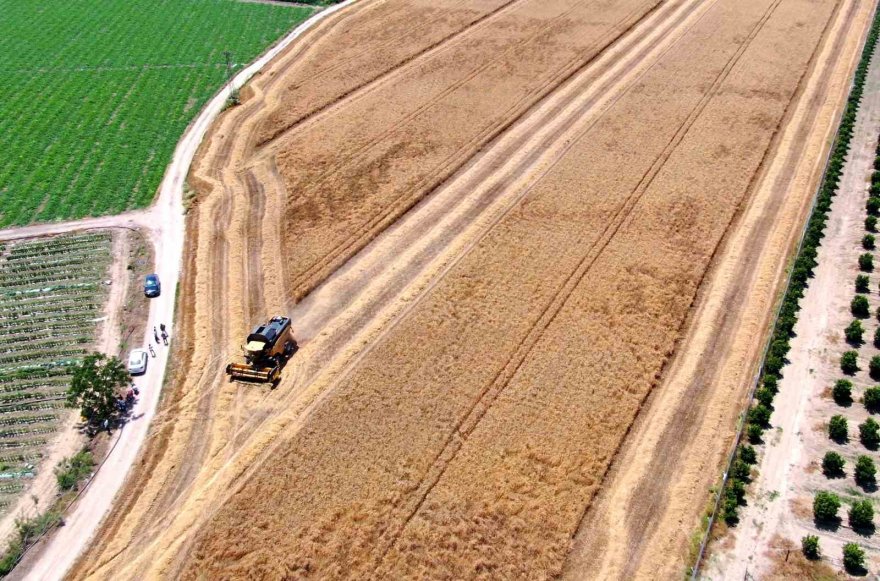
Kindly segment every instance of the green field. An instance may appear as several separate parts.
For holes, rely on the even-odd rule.
[[[0,0],[0,144],[0,227],[115,213],[150,204],[175,146],[187,125],[228,77],[224,51],[231,51],[237,70],[255,58],[282,35],[313,12],[310,8],[241,2],[237,0],[155,0],[148,2],[128,2],[120,0],[69,0],[61,3],[42,0]]]

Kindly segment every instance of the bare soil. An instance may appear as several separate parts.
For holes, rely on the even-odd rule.
[[[660,413],[688,429],[702,429],[696,410],[714,409],[714,426],[699,435],[699,456],[679,473],[662,473],[656,490],[636,489],[644,521],[619,520],[608,530],[643,546],[630,562],[568,564],[607,578],[679,573],[687,540],[733,429],[729,404],[741,397],[757,340],[824,152],[852,59],[835,69],[823,48],[863,32],[868,8],[860,3],[804,0],[419,2],[361,2],[335,15],[296,44],[257,79],[246,102],[223,115],[192,174],[199,195],[188,221],[191,242],[181,289],[182,358],[147,450],[123,497],[73,576],[294,577],[547,577],[562,574],[576,533],[597,492],[607,484],[609,494],[632,488],[605,477],[647,396],[659,385],[679,396]],[[721,243],[734,232],[757,250],[744,273],[761,292],[757,307],[739,295],[753,338],[747,350],[719,345],[737,380],[713,387],[690,414],[687,383],[669,383],[664,371],[690,325],[719,303],[696,300],[708,279],[722,296],[739,282],[730,271],[708,269],[718,255],[741,247]],[[274,312],[293,313],[301,348],[276,390],[225,382],[222,370],[251,324]],[[683,484],[698,503],[677,507],[672,522],[648,496],[673,502]],[[651,469],[669,447],[636,462]],[[705,347],[700,334],[687,352]]]

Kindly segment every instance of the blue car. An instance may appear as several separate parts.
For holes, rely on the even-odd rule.
[[[149,298],[158,297],[161,292],[161,287],[158,275],[154,274],[150,274],[146,276],[144,286],[144,292],[145,296]]]

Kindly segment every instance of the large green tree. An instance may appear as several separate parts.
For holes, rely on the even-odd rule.
[[[130,383],[130,376],[122,362],[117,357],[109,357],[101,353],[95,353],[87,356],[75,367],[70,387],[68,391],[68,403],[73,406],[79,407],[83,418],[93,425],[98,425],[107,420],[112,420],[117,412],[116,403],[121,390]]]

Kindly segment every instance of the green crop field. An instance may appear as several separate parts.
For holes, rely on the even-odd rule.
[[[106,278],[111,260],[111,239],[108,233],[90,233],[0,244],[0,513],[6,510],[22,490],[58,426],[63,413],[71,366],[90,350],[95,340],[96,321],[102,316],[107,293],[102,281]]]
[[[188,124],[228,77],[224,51],[230,51],[237,70],[255,58],[280,37],[313,12],[310,8],[225,0],[153,0],[147,3],[118,0],[68,0],[60,3],[43,0],[0,0],[0,227],[115,213],[150,204],[176,144]]]

